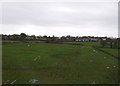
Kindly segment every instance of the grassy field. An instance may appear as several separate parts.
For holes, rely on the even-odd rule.
[[[7,44],[2,46],[2,52],[3,74],[2,78],[3,80],[3,84],[6,83],[11,84],[9,83],[14,82],[14,84],[91,84],[95,82],[97,84],[113,84],[118,83],[118,60],[113,57],[96,50],[91,47],[92,43],[88,44],[87,42],[84,46],[77,45],[57,44],[41,43],[43,42],[39,43],[23,43],[11,44]],[[40,55],[40,59],[36,61],[33,60]],[[97,46],[100,43],[96,43]]]
[[[63,42],[66,44],[70,44],[74,43],[78,44],[82,44],[86,46],[101,46],[100,43],[101,42]]]
[[[103,50],[112,54],[116,56],[118,56],[118,49],[105,48],[100,48]]]

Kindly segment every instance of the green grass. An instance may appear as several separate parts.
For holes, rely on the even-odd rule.
[[[42,43],[40,42],[44,43],[44,41],[28,41],[26,42],[35,43],[35,42],[38,43]]]
[[[112,54],[116,56],[118,56],[118,49],[105,48],[100,48],[103,50]]]
[[[8,40],[2,40],[2,42],[20,42],[20,41]]]
[[[101,42],[83,42],[81,43],[87,46],[101,46],[100,43]]]
[[[106,48],[102,48],[101,44],[99,43],[101,42],[65,42],[65,44],[68,43],[72,44],[73,43],[84,44],[82,45],[89,46],[100,46],[101,48],[99,49],[101,49],[116,56],[118,56],[118,49],[110,48],[110,46],[108,45],[104,47]]]
[[[90,84],[94,81],[99,84],[113,84],[117,83],[118,79],[118,60],[108,55],[98,51],[98,53],[97,53],[93,51],[94,49],[90,46],[93,44],[88,44],[90,47],[73,45],[61,44],[38,43],[18,43],[20,44],[4,45],[2,47],[2,51],[3,59],[2,57],[3,67],[3,73],[2,77],[3,79],[3,83],[5,83],[8,79],[11,82],[15,80],[18,80],[14,83],[17,84],[32,84],[29,82],[31,79],[35,79],[39,81],[34,84]],[[34,61],[34,59],[38,56],[40,56],[40,60]],[[107,67],[110,67],[110,69],[105,68]]]
[[[4,40],[1,42],[20,42],[22,41],[10,40]],[[42,42],[43,43],[45,41],[38,41],[40,40],[36,41],[31,41],[33,40],[29,41],[26,40],[26,42],[30,42],[33,43],[38,42]]]
[[[86,46],[101,46],[100,43],[101,42],[63,42],[66,44],[70,44],[74,43],[78,44],[82,44]]]

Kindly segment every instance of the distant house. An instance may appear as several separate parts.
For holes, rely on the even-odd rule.
[[[105,38],[101,39],[105,41],[107,39]]]
[[[26,38],[27,40],[31,40],[31,36],[27,36]]]
[[[78,39],[77,37],[75,41],[80,42],[97,42],[101,40],[97,37],[79,37]]]
[[[91,38],[90,41],[93,42],[98,42],[100,40],[97,38]]]

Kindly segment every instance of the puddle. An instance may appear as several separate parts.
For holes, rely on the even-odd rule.
[[[14,81],[9,84],[13,84],[17,81],[15,79]]]
[[[95,80],[94,82],[93,80],[92,84],[96,84]]]
[[[108,69],[111,67],[106,67]]]
[[[98,53],[98,51],[94,50],[92,51]]]
[[[35,79],[31,79],[29,82],[32,84],[34,84],[39,81]]]

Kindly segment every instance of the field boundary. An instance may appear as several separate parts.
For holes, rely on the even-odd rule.
[[[77,43],[64,43],[62,44],[73,45],[82,45],[83,47],[83,44]]]
[[[5,44],[15,44],[20,42],[2,42],[3,46]]]
[[[120,60],[119,56],[116,56],[110,53],[103,50],[96,46],[91,46],[95,49],[97,49],[97,50],[109,55],[119,60]]]

